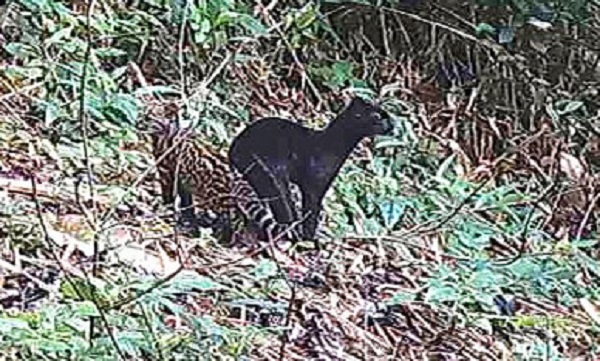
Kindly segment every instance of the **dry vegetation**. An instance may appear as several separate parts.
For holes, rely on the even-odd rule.
[[[596,360],[600,321],[598,242],[600,128],[599,63],[600,15],[597,1],[527,1],[384,1],[375,6],[357,1],[296,2],[113,0],[62,2],[54,0],[14,0],[0,8],[0,304],[0,342],[4,359],[59,359],[404,360],[526,360]],[[246,248],[224,247],[208,232],[191,239],[174,231],[171,210],[162,207],[142,119],[147,112],[178,112],[182,124],[193,124],[205,140],[222,149],[250,121],[265,115],[291,116],[314,128],[332,118],[351,93],[380,98],[397,123],[395,135],[364,142],[347,162],[326,199],[328,241],[320,254],[303,243],[284,250],[256,243]]]

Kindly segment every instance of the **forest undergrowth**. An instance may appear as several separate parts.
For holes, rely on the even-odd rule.
[[[54,0],[13,0],[0,7],[0,339],[3,359],[38,359],[397,360],[597,360],[600,319],[598,216],[600,189],[599,5],[597,1],[347,1],[296,2],[111,0],[61,2]],[[280,249],[262,241],[245,248],[221,245],[207,229],[196,238],[182,234],[174,227],[173,210],[163,206],[144,120],[149,113],[168,115],[189,126],[205,141],[225,152],[233,137],[254,120],[267,116],[291,117],[307,127],[323,128],[353,95],[379,100],[394,119],[394,134],[363,141],[342,168],[325,200],[324,250],[317,251],[309,241]]]

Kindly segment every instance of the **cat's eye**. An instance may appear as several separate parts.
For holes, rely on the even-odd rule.
[[[382,117],[380,113],[376,112],[372,113],[372,116],[376,121],[381,120]]]

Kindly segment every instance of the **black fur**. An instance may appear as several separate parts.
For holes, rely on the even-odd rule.
[[[257,121],[249,126],[236,137],[232,143],[229,153],[230,162],[237,169],[247,169],[257,161],[264,163],[262,167],[252,167],[245,177],[262,199],[267,199],[277,221],[281,223],[288,223],[296,221],[301,218],[291,201],[289,182],[296,183],[300,188],[302,196],[302,216],[306,218],[303,224],[303,234],[306,239],[314,239],[323,198],[345,160],[359,141],[365,137],[386,134],[392,130],[392,124],[389,115],[378,106],[356,97],[324,130],[315,130],[306,128],[292,121],[280,118],[267,118]],[[264,172],[265,166],[269,168],[271,172]]]

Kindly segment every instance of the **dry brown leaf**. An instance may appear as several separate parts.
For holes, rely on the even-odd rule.
[[[72,233],[76,233],[84,231],[91,230],[87,222],[86,217],[80,214],[74,214],[65,214],[59,216],[55,226],[59,230],[65,232]]]
[[[566,174],[571,180],[578,181],[582,180],[586,176],[587,172],[586,170],[587,168],[585,164],[581,160],[574,156],[565,152],[560,152],[559,157],[559,167],[560,171]]]
[[[600,325],[600,315],[598,311],[598,307],[590,302],[587,298],[582,298],[578,301],[583,309],[587,314],[596,324]]]
[[[93,249],[93,245],[90,243],[82,241],[69,234],[59,231],[47,224],[47,233],[48,237],[58,245],[62,247],[68,247],[66,248],[72,250],[76,249],[80,251],[87,257],[92,257],[94,252]]]
[[[120,261],[145,272],[157,275],[164,275],[172,273],[179,268],[180,264],[176,261],[167,256],[166,252],[155,252],[136,245],[131,245],[119,249],[116,255]]]

